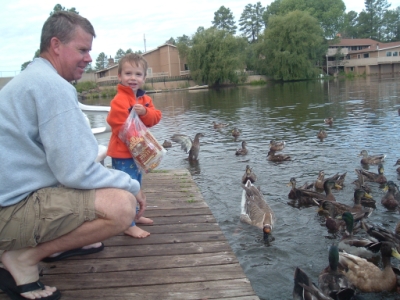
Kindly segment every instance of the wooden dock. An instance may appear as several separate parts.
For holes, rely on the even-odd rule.
[[[152,234],[144,239],[136,239],[123,235],[119,235],[104,241],[105,248],[102,252],[86,256],[70,258],[56,263],[40,263],[42,283],[57,287],[62,293],[62,299],[139,299],[143,300],[190,299],[224,299],[259,300],[226,239],[188,170],[169,170],[146,174],[143,181],[143,188],[146,194],[148,206],[145,216],[154,219],[154,226],[142,226]],[[0,291],[0,300],[8,299],[6,295]]]

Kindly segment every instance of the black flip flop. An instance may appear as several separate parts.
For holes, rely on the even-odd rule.
[[[54,257],[47,257],[41,260],[44,262],[54,262],[59,261],[65,259],[69,257],[81,255],[85,255],[97,253],[103,250],[104,249],[104,245],[102,242],[100,247],[94,248],[85,249],[81,248],[78,248],[63,252],[60,254]]]
[[[5,293],[13,300],[25,300],[28,299],[19,294],[41,289],[45,289],[45,287],[39,280],[35,282],[17,286],[15,281],[11,274],[5,269],[0,267],[0,289]],[[61,298],[61,293],[57,289],[52,295],[45,297],[39,298],[42,300],[57,300]]]

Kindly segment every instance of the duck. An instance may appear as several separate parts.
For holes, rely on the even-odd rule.
[[[393,232],[387,229],[377,225],[375,225],[365,220],[361,220],[361,228],[363,228],[367,233],[369,235],[377,240],[381,242],[387,241],[393,243],[396,247],[397,250],[400,251],[400,220],[397,224],[394,231]]]
[[[314,284],[305,272],[300,268],[296,267],[294,274],[294,286],[292,294],[294,300],[332,300],[332,298],[324,294],[318,286]]]
[[[275,215],[273,211],[266,201],[263,195],[258,188],[253,185],[249,179],[244,186],[242,185],[243,189],[241,203],[241,210],[240,221],[256,227],[263,230],[263,241],[269,241],[274,227],[275,219]]]
[[[232,131],[232,135],[236,140],[240,135],[241,134],[239,130],[235,127]]]
[[[361,150],[360,154],[357,156],[361,156],[363,157],[360,162],[360,163],[364,165],[373,164],[377,164],[381,163],[385,160],[386,156],[385,154],[371,155],[369,155],[367,150]]]
[[[299,200],[305,202],[312,204],[313,202],[317,205],[320,206],[321,202],[325,201],[329,201],[336,202],[336,200],[333,194],[332,193],[332,188],[335,184],[333,180],[326,180],[324,184],[324,190],[325,194],[323,194],[317,191],[304,189],[296,189],[297,198],[302,200]]]
[[[384,187],[383,191],[387,193],[383,196],[381,200],[381,204],[387,209],[390,210],[394,210],[399,209],[400,205],[400,195],[398,187],[393,181],[388,181],[384,186]]]
[[[275,151],[271,150],[270,150],[267,155],[269,161],[278,162],[286,161],[290,161],[291,159],[292,158],[288,155],[280,154],[276,154]]]
[[[321,141],[326,138],[327,138],[327,134],[325,130],[322,129],[321,128],[317,134],[317,136]]]
[[[357,169],[354,171],[358,174],[361,174],[366,181],[375,182],[381,184],[383,184],[387,182],[387,180],[385,176],[384,175],[384,168],[382,164],[379,164],[378,167],[378,173],[376,173],[362,169]]]
[[[339,250],[337,245],[331,245],[329,249],[328,259],[329,261],[329,265],[321,271],[318,277],[318,286],[324,295],[331,297],[333,299],[351,299],[356,293],[355,287],[347,278],[343,273],[339,271]]]
[[[338,245],[339,250],[361,257],[366,258],[371,258],[378,255],[380,250],[381,244],[377,239],[371,237],[371,239],[365,238],[357,238],[353,236],[354,221],[353,214],[347,211],[337,218],[341,218],[345,222],[346,226],[346,230],[343,235]]]
[[[297,185],[297,181],[295,177],[292,177],[287,185],[291,187],[291,190],[289,191],[288,198],[293,200],[297,200],[298,204],[301,205],[317,205],[318,207],[319,203],[315,200],[315,197],[309,195],[316,192],[312,190],[313,186],[313,184],[304,183],[301,187],[297,188],[296,185]]]
[[[248,165],[246,165],[245,173],[243,174],[242,179],[242,183],[245,184],[249,179],[251,183],[253,183],[257,180],[257,176],[256,175],[252,170],[252,168]]]
[[[385,291],[390,292],[396,290],[397,279],[391,265],[391,257],[393,257],[400,260],[400,255],[393,244],[385,241],[381,243],[380,253],[383,268],[381,269],[373,263],[366,260],[366,259],[344,252],[339,252],[339,264],[341,267],[342,272],[348,279],[359,291],[369,293],[376,293]]]
[[[248,154],[248,149],[246,147],[247,144],[246,141],[242,141],[241,148],[238,148],[235,153],[235,155],[244,155]]]
[[[323,170],[322,170],[320,171],[319,171],[317,179],[314,184],[314,186],[316,189],[317,190],[324,190],[324,184],[326,181],[327,180],[331,180],[335,181],[335,185],[331,188],[338,189],[342,189],[347,172],[344,173],[340,175],[341,174],[337,173],[334,175],[326,179],[325,178],[325,174]]]
[[[400,159],[398,159],[395,164],[394,166],[400,165]],[[399,166],[396,170],[396,172],[400,174],[400,168]]]
[[[342,215],[344,212],[348,211],[352,213],[354,221],[358,221],[364,218],[368,217],[372,214],[373,210],[372,208],[367,208],[363,207],[360,203],[361,197],[365,195],[364,191],[359,189],[354,192],[354,196],[353,200],[355,205],[351,206],[339,202],[326,200],[320,201],[319,208],[318,212],[323,215],[325,210],[330,216],[335,217]]]
[[[182,134],[174,134],[171,138],[171,140],[180,144],[181,145],[181,149],[188,153],[188,157],[189,161],[197,161],[198,159],[199,152],[200,148],[200,137],[204,137],[204,133],[197,133],[194,138],[193,141],[189,136]]]
[[[330,126],[334,125],[333,124],[334,118],[333,117],[329,117],[324,119],[324,123]]]
[[[163,144],[161,145],[165,148],[171,148],[172,146],[172,145],[171,141],[168,140],[164,140]]]
[[[214,129],[219,129],[227,126],[229,124],[225,123],[218,123],[214,121],[213,124]]]
[[[280,151],[284,149],[286,145],[286,142],[284,141],[279,141],[271,140],[270,143],[270,150],[274,151],[277,152],[275,151]]]

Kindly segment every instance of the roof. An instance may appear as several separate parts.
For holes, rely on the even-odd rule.
[[[373,51],[389,49],[395,47],[399,47],[400,45],[400,41],[387,43],[378,42],[378,41],[371,39],[343,39],[345,38],[341,39],[339,43],[332,44],[328,47],[347,47],[358,46],[367,47],[367,48],[360,50],[353,50],[348,52],[350,52],[354,53],[359,52]]]

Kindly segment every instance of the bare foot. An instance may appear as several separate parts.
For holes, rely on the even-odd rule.
[[[129,235],[135,238],[144,238],[150,235],[150,233],[144,230],[143,230],[137,226],[130,226],[124,233],[127,235]]]
[[[10,272],[14,279],[17,285],[25,284],[37,281],[39,278],[38,267],[37,263],[32,261],[28,252],[31,251],[29,248],[19,249],[20,250],[5,251],[2,255],[1,260],[5,268]],[[44,290],[39,289],[34,291],[23,293],[20,295],[28,299],[37,299],[46,297],[52,295],[57,289],[54,287],[45,286]]]
[[[137,220],[135,222],[139,224],[148,225],[153,225],[154,221],[152,219],[145,217],[141,216],[143,217],[141,217]]]
[[[95,243],[82,247],[82,249],[88,249],[101,247],[102,243],[100,242],[96,242],[98,243]],[[55,253],[49,256],[50,257],[55,257],[61,254],[62,253],[64,252],[58,252],[56,253]]]

